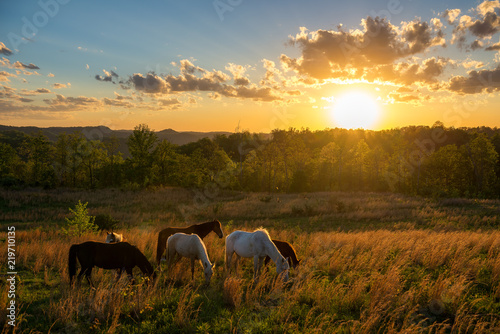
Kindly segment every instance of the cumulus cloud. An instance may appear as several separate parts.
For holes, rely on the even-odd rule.
[[[455,23],[456,20],[459,15],[460,15],[461,11],[460,9],[446,9],[441,15],[441,17],[446,19],[449,24],[451,24]]]
[[[102,102],[103,104],[107,106],[120,107],[129,108],[129,109],[134,107],[135,105],[132,103],[128,101],[122,99],[114,98],[116,99],[104,98],[103,97]]]
[[[479,40],[477,40],[473,41],[470,45],[470,49],[473,50],[481,49],[483,46],[483,42]]]
[[[486,51],[499,51],[500,49],[500,42],[499,42],[497,43],[496,43],[485,48]]]
[[[50,93],[52,92],[48,89],[44,88],[40,88],[36,90],[36,92],[41,94],[46,93]]]
[[[281,63],[285,70],[292,70],[300,74],[309,76],[318,80],[349,77],[350,76],[359,77],[361,72],[382,65],[391,64],[400,59],[427,51],[431,47],[444,44],[443,32],[435,20],[432,26],[418,19],[410,22],[403,22],[400,27],[394,26],[387,19],[369,16],[361,22],[362,30],[344,31],[340,26],[337,31],[320,30],[309,32],[305,28],[301,28],[301,32],[294,37],[290,37],[290,44],[300,48],[302,55],[298,58],[291,58],[285,55],[281,55]]]
[[[4,55],[8,56],[12,55],[13,52],[8,48],[6,47],[4,43],[0,42],[0,54],[4,54]]]
[[[30,69],[32,70],[37,69],[41,69],[36,65],[31,63],[29,64],[25,64],[19,61],[17,61],[13,64],[14,68],[26,69]]]
[[[421,99],[418,95],[408,94],[390,93],[388,96],[389,100],[393,103],[398,103],[417,102],[421,100]]]
[[[471,10],[472,16],[468,15],[462,15],[457,21],[457,23],[453,31],[452,44],[457,44],[459,48],[463,48],[467,50],[476,50],[482,47],[480,39],[488,39],[495,34],[500,31],[500,18],[499,13],[500,5],[499,1],[484,1],[475,8]],[[471,43],[467,43],[467,33],[477,39]]]
[[[56,94],[56,97],[52,99],[44,99],[43,101],[47,104],[52,107],[56,107],[59,109],[63,107],[67,109],[79,110],[77,109],[96,107],[100,106],[101,104],[100,100],[94,97],[79,96],[77,97],[66,97],[60,94]]]
[[[162,106],[168,106],[177,105],[181,104],[181,100],[180,102],[177,98],[171,98],[167,99],[161,99],[157,102]]]
[[[133,97],[131,96],[125,96],[120,94],[116,92],[114,92],[115,96],[115,99],[118,100],[133,100]]]
[[[52,92],[48,89],[44,88],[39,88],[35,90],[30,90],[22,89],[21,91],[21,95],[26,96],[34,96],[42,94],[47,94]]]
[[[490,70],[486,69],[478,71],[474,70],[470,71],[467,76],[455,76],[450,79],[447,87],[449,91],[455,92],[461,94],[473,94],[485,92],[493,92],[500,91],[500,67]]]
[[[17,76],[6,71],[0,71],[0,82],[9,82],[9,77],[15,77]]]
[[[109,71],[103,69],[104,76],[99,75],[95,75],[95,79],[99,81],[107,82],[111,82],[116,83],[112,80],[120,78],[119,77],[119,75],[115,72],[111,70]]]
[[[56,89],[67,88],[68,86],[68,85],[60,83],[55,83],[51,86]]]
[[[234,85],[229,84],[231,77],[222,71],[215,70],[209,71],[196,66],[187,60],[181,60],[178,66],[182,72],[178,75],[171,74],[164,76],[151,72],[144,75],[140,73],[135,73],[129,78],[128,83],[137,91],[148,94],[156,94],[163,95],[198,91],[211,93],[212,98],[217,98],[221,96],[255,100],[258,101],[269,101],[280,100],[281,98],[273,89],[266,87],[260,87],[251,83],[249,79],[243,76],[244,70],[236,65],[229,65],[229,69],[232,71],[234,79]]]
[[[444,45],[444,33],[440,29],[436,23],[434,23],[434,29],[431,29],[428,23],[417,20],[402,25],[402,36],[404,40],[408,45],[408,52],[411,54],[415,54],[420,53],[428,49],[429,47],[437,45]],[[435,36],[433,36],[433,32],[435,32]]]
[[[494,12],[487,12],[484,17],[477,20],[468,24],[468,28],[471,33],[476,36],[480,38],[484,38],[490,36],[494,34],[500,30],[500,17]]]
[[[394,64],[381,65],[373,68],[362,77],[370,82],[381,81],[389,82],[400,85],[411,85],[415,83],[430,84],[434,84],[438,83],[438,77],[443,73],[445,68],[449,61],[443,58],[437,58],[433,57],[425,60],[420,64],[403,62]]]
[[[476,9],[476,11],[480,13],[482,16],[486,16],[488,13],[495,12],[496,8],[500,8],[500,2],[497,0],[494,1],[485,1],[478,5]]]
[[[245,74],[247,67],[241,65],[237,65],[232,63],[230,63],[224,68],[228,71],[233,75],[234,84],[237,85],[241,86],[245,86],[250,84],[250,80],[245,76]]]
[[[468,59],[464,61],[463,61],[461,65],[466,69],[473,68],[480,68],[484,66],[484,62]]]
[[[166,81],[162,78],[153,73],[149,73],[145,75],[138,73],[136,73],[131,76],[129,80],[137,91],[154,94],[159,93],[168,93],[168,89]]]

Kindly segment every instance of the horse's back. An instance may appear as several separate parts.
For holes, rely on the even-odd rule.
[[[111,243],[88,241],[78,245],[78,258],[82,266],[96,266],[105,269],[112,269],[133,266],[137,262],[140,251],[134,246],[127,242]]]
[[[276,246],[283,257],[287,258],[291,258],[290,259],[294,267],[299,264],[300,261],[298,260],[295,249],[294,248],[289,242],[285,241],[272,239],[272,241]]]
[[[273,239],[272,241],[277,247],[280,251],[280,252],[283,251],[289,254],[295,253],[295,250],[291,244],[286,241],[277,240]],[[285,255],[284,253],[283,255]]]
[[[199,236],[195,234],[176,233],[168,238],[167,243],[169,250],[174,250],[182,256],[186,257],[198,254],[202,249],[205,249],[203,242]]]
[[[235,231],[229,235],[226,239],[226,241],[229,241],[232,251],[236,252],[240,256],[245,257],[262,256],[264,252],[266,240],[270,238],[264,230],[258,230],[253,232]]]

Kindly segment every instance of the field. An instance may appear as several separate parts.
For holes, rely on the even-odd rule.
[[[92,191],[30,190],[0,192],[1,249],[7,249],[7,227],[16,226],[16,328],[5,324],[2,333],[249,333],[500,333],[500,200],[430,199],[383,193],[356,193],[338,192],[305,194],[221,193],[215,201],[199,193],[177,188],[163,188],[139,191],[105,190]],[[237,274],[227,275],[224,270],[224,241],[212,233],[204,239],[211,261],[217,265],[210,285],[205,287],[201,266],[195,268],[195,282],[191,280],[188,260],[183,260],[168,273],[163,270],[153,284],[145,284],[137,267],[135,284],[130,284],[125,276],[115,284],[115,272],[100,269],[93,272],[96,289],[90,289],[84,280],[79,288],[69,286],[67,259],[70,245],[87,240],[105,240],[105,232],[74,237],[65,236],[59,231],[70,211],[79,200],[87,203],[91,215],[108,214],[120,221],[118,229],[154,263],[157,233],[165,226],[179,226],[216,219],[221,221],[226,235],[237,229],[250,230],[264,226],[275,239],[287,240],[294,245],[302,264],[290,272],[290,280],[285,284],[278,280],[272,262],[257,283],[252,281],[253,267],[251,259],[244,261]],[[7,319],[8,295],[3,291],[0,300],[0,323]],[[0,262],[3,274],[7,272],[7,253],[3,250]],[[7,281],[1,280],[1,290],[8,291]]]

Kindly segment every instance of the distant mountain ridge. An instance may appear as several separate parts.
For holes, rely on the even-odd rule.
[[[40,131],[52,141],[56,141],[58,136],[63,133],[69,134],[77,132],[81,132],[88,140],[102,140],[113,137],[113,136],[119,139],[123,139],[127,138],[132,134],[133,130],[113,130],[106,126],[67,127],[49,127],[45,128],[32,126],[24,126],[20,127],[12,126],[0,125],[0,133],[3,133],[11,131],[18,131],[30,135],[40,132]],[[172,129],[166,129],[159,131],[155,131],[159,139],[162,140],[167,139],[171,144],[182,145],[204,138],[213,138],[217,135],[230,135],[231,132],[216,131],[214,132],[195,132],[191,131],[183,132],[179,132]]]

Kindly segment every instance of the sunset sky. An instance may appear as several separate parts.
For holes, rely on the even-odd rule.
[[[268,132],[276,128],[308,128],[315,130],[336,127],[382,129],[415,125],[430,125],[440,120],[447,126],[500,126],[500,1],[418,1],[412,0],[357,1],[260,1],[238,0],[192,1],[113,1],[37,0],[37,1],[0,1],[0,125],[69,126],[105,125],[115,129],[130,129],[143,122],[156,131],[171,128],[178,131],[235,131]]]

